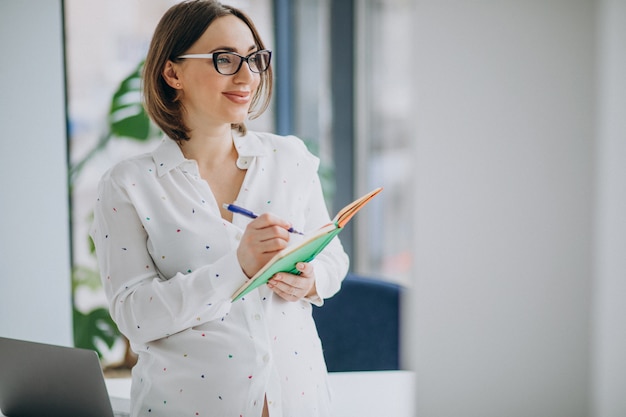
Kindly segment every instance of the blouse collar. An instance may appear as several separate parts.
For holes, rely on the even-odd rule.
[[[188,162],[177,143],[168,137],[165,137],[157,148],[152,153],[153,159],[156,165],[158,176],[162,176],[171,170]],[[263,144],[258,135],[253,132],[249,132],[242,136],[234,131],[233,136],[234,146],[239,156],[237,160],[237,166],[241,169],[247,169],[255,157],[264,156],[266,153]]]
[[[168,137],[164,137],[159,146],[151,153],[156,166],[158,176],[161,177],[171,170],[181,165],[187,161],[184,156],[180,148],[176,142]]]
[[[262,142],[258,136],[258,135],[253,132],[247,132],[247,134],[243,136],[236,132],[233,132],[233,140],[235,148],[239,156],[237,160],[237,166],[241,169],[247,169],[255,157],[265,156],[265,149]]]

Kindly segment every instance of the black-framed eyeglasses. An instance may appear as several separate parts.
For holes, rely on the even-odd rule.
[[[257,73],[261,73],[267,70],[270,64],[272,52],[269,50],[259,50],[245,57],[233,52],[217,52],[209,54],[188,54],[179,56],[178,59],[197,58],[201,58],[208,59],[212,58],[214,66],[217,72],[223,75],[234,75],[239,71],[244,61],[246,61],[251,71]]]

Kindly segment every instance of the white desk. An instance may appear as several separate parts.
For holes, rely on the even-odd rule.
[[[345,372],[330,373],[330,382],[332,390],[334,417],[378,417],[382,416],[405,417],[414,417],[415,381],[414,373],[407,371],[377,371],[375,372]],[[129,410],[130,392],[130,379],[126,378],[119,379],[107,379],[106,384],[115,409]]]

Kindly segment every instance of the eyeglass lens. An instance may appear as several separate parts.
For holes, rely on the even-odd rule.
[[[252,72],[259,73],[266,71],[269,66],[271,57],[271,51],[261,50],[263,51],[258,51],[246,57],[241,56],[232,52],[226,52],[214,53],[213,58],[216,70],[223,75],[232,75],[238,72],[244,60],[248,63],[249,67]]]

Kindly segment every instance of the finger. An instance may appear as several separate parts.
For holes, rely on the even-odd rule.
[[[250,223],[246,228],[246,230],[250,236],[250,238],[258,241],[262,241],[267,240],[278,237],[285,240],[289,240],[289,234],[287,230],[281,225],[264,222],[255,223],[256,221]]]
[[[277,274],[270,282],[274,287],[283,292],[287,294],[292,294],[297,292],[301,289],[290,275]]]
[[[314,270],[314,266],[309,263],[303,262],[298,262],[296,265],[296,269],[301,273],[300,277],[308,277],[312,275]]]
[[[274,236],[276,237],[271,237],[260,240],[257,245],[258,248],[261,253],[274,253],[280,251],[288,246],[288,237],[286,238],[278,236]]]
[[[248,225],[242,239],[242,244],[249,246],[257,253],[269,253],[278,251],[283,249],[289,244],[290,235],[285,228],[281,227],[281,226],[264,222],[255,223],[256,220]]]
[[[278,275],[283,275],[278,273],[274,278],[267,282],[268,287],[278,295],[282,298],[288,301],[295,301],[301,298],[304,294],[304,290],[298,286],[292,285],[287,282],[281,280]]]
[[[260,229],[276,226],[286,231],[291,227],[291,224],[281,218],[270,213],[265,213],[259,216],[253,221],[256,223],[256,227]]]
[[[301,298],[295,291],[286,291],[281,289],[277,287],[273,288],[273,290],[276,294],[282,298],[287,301],[296,301]]]

